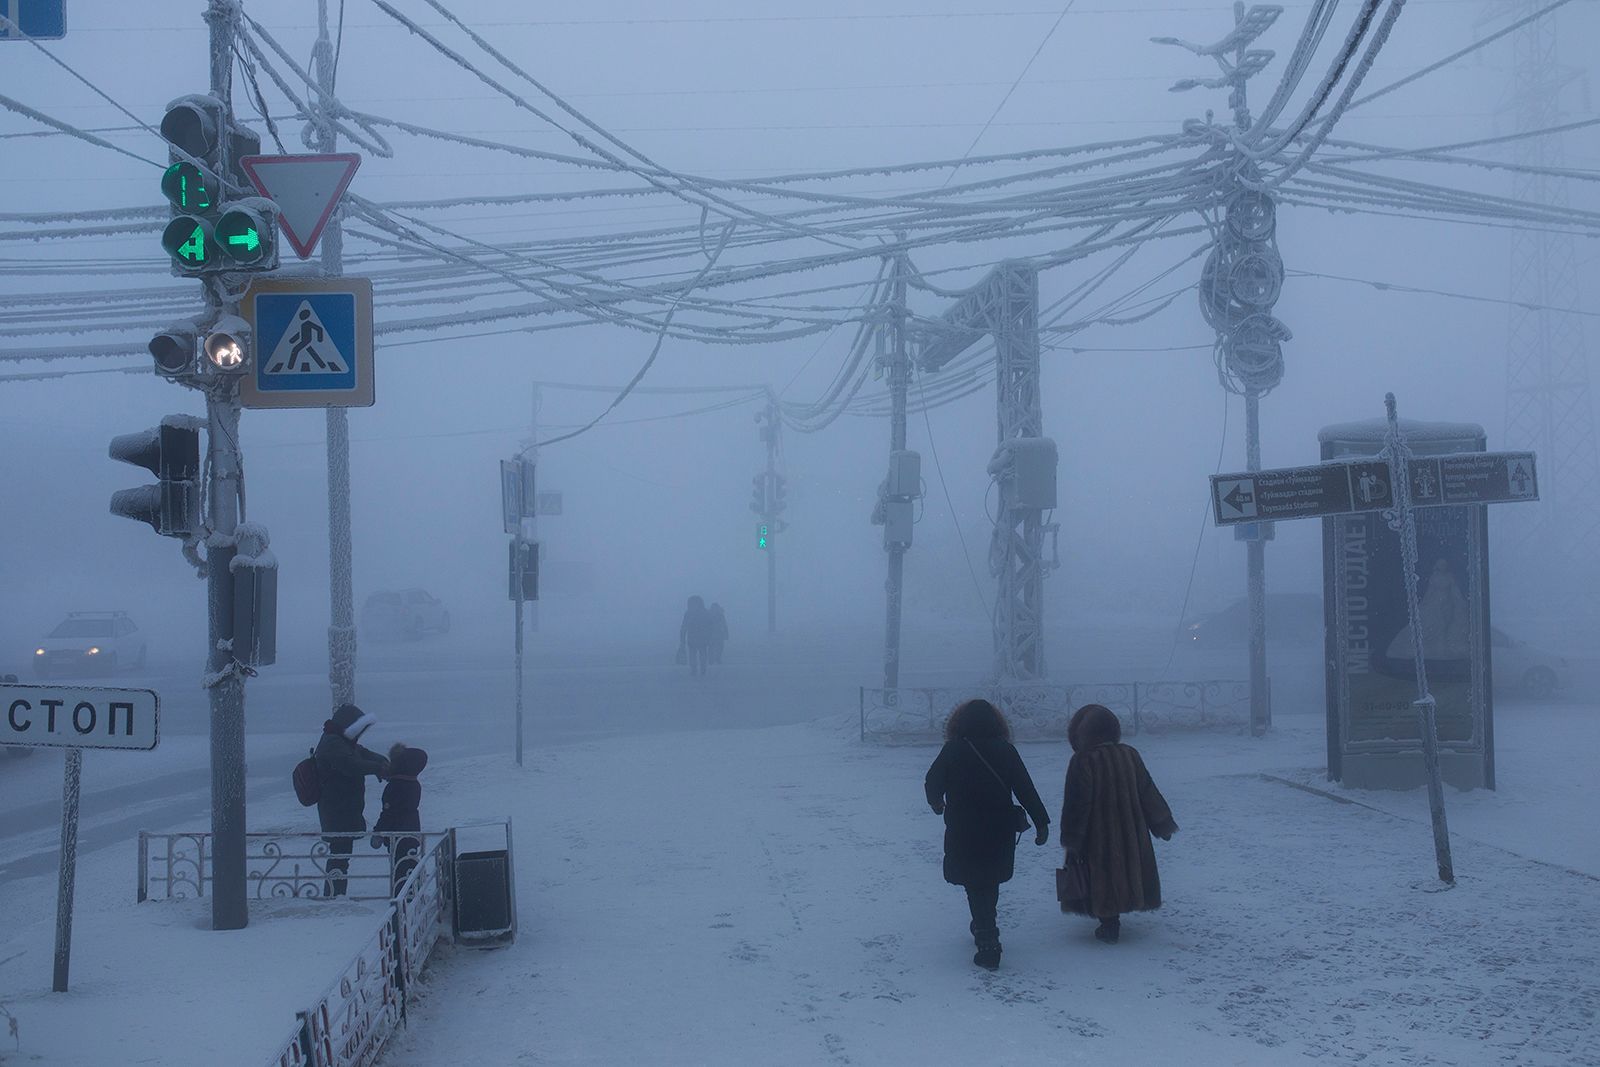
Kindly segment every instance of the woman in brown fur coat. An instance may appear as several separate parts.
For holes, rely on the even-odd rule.
[[[1118,941],[1122,912],[1154,910],[1161,905],[1160,886],[1151,833],[1167,841],[1178,828],[1167,804],[1148,773],[1137,750],[1120,742],[1120,724],[1114,713],[1102,705],[1092,704],[1080,708],[1069,723],[1068,738],[1074,753],[1068,766],[1059,837],[1068,854],[1080,856],[1087,868],[1089,894],[1086,905],[1071,909],[1101,919],[1095,936],[1108,944]]]

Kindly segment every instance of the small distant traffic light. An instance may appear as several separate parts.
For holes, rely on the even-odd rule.
[[[539,543],[514,538],[510,541],[509,570],[509,595],[511,600],[538,601]]]
[[[189,537],[201,527],[199,433],[184,416],[169,416],[158,426],[141,432],[119,435],[111,441],[108,452],[111,458],[136,465],[150,471],[158,477],[160,483],[116,492],[111,497],[110,511],[114,514],[148,523],[162,536]]]
[[[762,472],[752,477],[752,496],[750,508],[756,514],[764,516],[767,512],[766,485],[766,473]]]
[[[774,515],[781,513],[786,507],[786,476],[781,473],[774,473],[774,494],[772,511]]]
[[[237,163],[242,156],[259,152],[260,136],[244,127],[229,124],[227,112],[219,98],[208,94],[191,94],[170,102],[159,129],[171,148],[170,161],[159,186],[172,207],[173,217],[162,233],[161,244],[171,259],[175,274],[190,276],[221,270],[265,270],[277,267],[276,214],[271,201],[251,195],[231,199],[229,190],[250,188]]]

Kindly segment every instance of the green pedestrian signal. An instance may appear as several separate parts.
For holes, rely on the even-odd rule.
[[[164,173],[161,182],[161,190],[172,205],[182,211],[208,211],[213,205],[213,190],[218,188],[218,184],[212,176],[200,167],[188,161],[180,161],[169,166]]]
[[[163,232],[162,245],[181,270],[199,271],[214,265],[217,260],[214,234],[211,224],[205,220],[194,216],[180,215],[171,220]]]
[[[766,550],[769,546],[768,525],[760,525],[758,529],[758,549]]]

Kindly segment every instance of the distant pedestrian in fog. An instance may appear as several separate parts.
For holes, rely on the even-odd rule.
[[[1168,805],[1156,787],[1136,748],[1120,743],[1121,725],[1115,714],[1102,705],[1092,704],[1080,708],[1069,723],[1068,738],[1073,751],[1066,777],[1059,837],[1071,863],[1075,855],[1086,865],[1088,900],[1062,903],[1062,908],[1099,918],[1096,937],[1107,943],[1116,943],[1120,934],[1120,917],[1124,912],[1157,910],[1162,900],[1151,833],[1167,841],[1178,829]]]
[[[713,631],[712,617],[700,596],[690,596],[680,628],[680,641],[678,657],[680,662],[687,662],[693,676],[700,676],[706,673],[707,657]]]
[[[1011,797],[1019,799],[1036,829],[1036,845],[1047,843],[1049,819],[1022,759],[1010,741],[1010,728],[1000,710],[987,700],[975,699],[959,705],[947,719],[944,744],[925,778],[926,799],[935,814],[943,814],[945,825],[943,875],[947,882],[965,887],[971,916],[970,929],[977,949],[973,963],[990,970],[998,969],[1002,950],[996,921],[999,885],[1012,879],[1016,844],[1021,829]]]
[[[326,833],[359,834],[367,829],[364,817],[365,776],[385,777],[389,771],[389,760],[359,745],[357,740],[377,721],[352,703],[340,706],[324,724],[322,736],[313,753],[319,784],[318,812],[320,829]],[[344,896],[347,888],[346,874],[355,839],[347,836],[326,838],[330,854],[325,866],[329,876],[325,889],[325,896]]]
[[[383,835],[387,832],[408,831],[419,833],[421,829],[420,810],[421,786],[417,778],[427,765],[428,755],[425,750],[397,743],[390,750],[388,780],[383,792],[381,813],[374,826],[373,847],[390,849],[393,890],[396,894],[421,858],[422,838],[405,834],[392,838]]]
[[[712,603],[708,609],[711,620],[712,626],[707,659],[710,664],[721,664],[723,656],[723,650],[729,636],[728,627],[723,607],[718,603]]]

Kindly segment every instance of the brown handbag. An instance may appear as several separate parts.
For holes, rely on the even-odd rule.
[[[1089,891],[1087,866],[1083,859],[1075,853],[1069,853],[1064,862],[1064,866],[1056,870],[1056,891],[1061,910],[1065,912],[1087,913],[1089,905]]]

